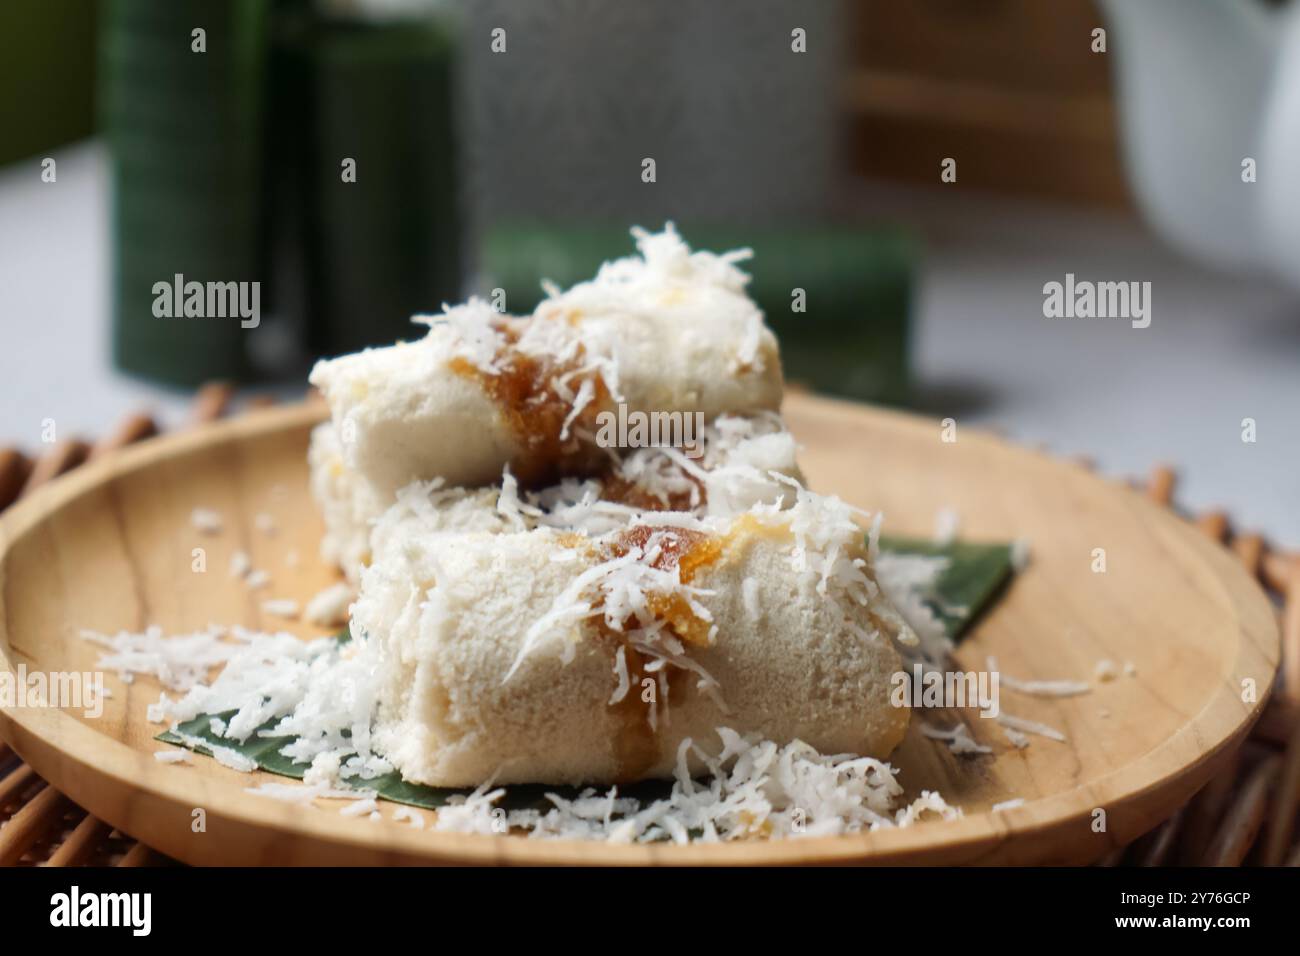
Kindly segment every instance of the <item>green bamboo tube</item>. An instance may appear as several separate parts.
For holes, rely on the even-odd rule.
[[[212,378],[242,379],[248,376],[247,348],[254,330],[242,328],[239,317],[160,317],[155,314],[155,285],[182,275],[186,281],[262,283],[265,278],[263,230],[264,191],[262,157],[267,40],[271,4],[261,0],[110,0],[103,9],[100,38],[101,99],[98,110],[111,152],[113,356],[120,369],[153,379],[188,387]],[[205,52],[195,52],[192,30],[204,29]]]
[[[304,291],[308,346],[317,355],[333,355],[421,334],[409,321],[412,314],[432,312],[461,296],[461,221],[458,215],[452,108],[453,36],[442,20],[422,19],[395,23],[332,22],[310,23],[277,34],[275,60],[277,96],[292,96],[296,118],[286,120],[278,135],[293,131],[297,144],[283,142],[285,169],[299,181],[285,186],[298,197],[290,203],[300,210],[298,251],[305,271]],[[355,160],[356,181],[343,181],[343,160]]]

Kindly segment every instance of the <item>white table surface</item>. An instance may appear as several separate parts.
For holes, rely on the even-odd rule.
[[[975,198],[952,191],[864,187],[858,200],[862,210],[913,227],[925,244],[914,333],[915,359],[925,411],[969,425],[995,426],[1010,437],[1064,454],[1091,456],[1106,473],[1140,476],[1161,460],[1180,467],[1179,501],[1191,508],[1225,508],[1241,528],[1265,530],[1277,544],[1300,547],[1300,300],[1255,279],[1216,276],[1172,254],[1131,218],[1060,207]],[[106,176],[102,148],[92,142],[58,151],[58,183],[43,184],[37,160],[0,169],[0,382],[0,442],[38,450],[43,420],[54,419],[59,435],[99,435],[126,414],[146,407],[165,424],[176,422],[187,408],[189,394],[132,379],[111,369],[108,358],[108,269]],[[1043,317],[1043,284],[1068,273],[1100,281],[1152,281],[1153,320],[1150,329],[1135,330],[1122,320],[1051,320]],[[1259,423],[1256,444],[1240,441],[1241,420],[1249,416]]]

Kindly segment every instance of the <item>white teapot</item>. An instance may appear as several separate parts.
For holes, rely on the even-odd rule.
[[[1274,7],[1261,0],[1099,0],[1107,16],[1109,55],[1114,57],[1129,181],[1148,220],[1171,243],[1207,263],[1239,271],[1270,271],[1300,290],[1300,1]]]

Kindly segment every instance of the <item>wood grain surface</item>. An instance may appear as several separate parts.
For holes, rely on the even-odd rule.
[[[160,765],[145,709],[160,693],[154,680],[105,678],[113,695],[97,719],[74,709],[6,708],[0,711],[0,735],[52,786],[109,824],[165,853],[190,863],[1076,863],[1099,859],[1165,820],[1213,775],[1262,710],[1279,658],[1277,626],[1266,596],[1232,555],[1140,494],[998,439],[963,429],[945,444],[938,422],[795,394],[785,409],[811,486],[885,513],[887,531],[928,535],[941,507],[959,513],[963,538],[1029,541],[1032,562],[959,649],[959,665],[977,671],[994,655],[1004,673],[1023,679],[1092,680],[1098,660],[1133,664],[1133,672],[1069,699],[1041,699],[1002,689],[1002,710],[1061,729],[1067,744],[1036,737],[1026,750],[1015,749],[995,724],[974,714],[921,713],[893,760],[910,795],[934,789],[965,811],[962,819],[846,837],[712,845],[634,847],[433,833],[394,820],[388,803],[379,822],[339,816],[337,801],[297,807],[244,792],[270,775],[240,774],[196,755],[193,765]],[[266,410],[111,455],[33,492],[0,521],[0,667],[44,672],[93,671],[99,650],[78,637],[82,628],[111,632],[157,624],[171,634],[226,622],[315,636],[311,627],[260,615],[260,603],[271,596],[305,601],[336,577],[316,556],[321,524],[306,491],[306,435],[323,410],[314,405]],[[919,733],[922,719],[945,727],[962,717],[993,755],[959,757]],[[244,550],[271,578],[270,587],[253,592],[226,570],[233,551]],[[188,520],[194,507],[212,508],[224,517],[219,534],[201,534]],[[1106,549],[1106,573],[1092,571],[1096,548]],[[272,515],[275,533],[258,530],[258,514]],[[1018,798],[1025,805],[994,813],[991,805]],[[201,547],[207,571],[191,570]],[[1258,689],[1243,701],[1243,681]]]

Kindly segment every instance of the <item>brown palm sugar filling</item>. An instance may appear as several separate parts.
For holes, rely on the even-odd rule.
[[[607,456],[596,446],[577,437],[580,430],[595,431],[597,414],[612,407],[612,399],[602,377],[594,371],[582,371],[584,354],[580,347],[573,359],[558,362],[527,355],[515,348],[519,338],[519,325],[503,319],[493,323],[493,327],[504,340],[493,360],[498,372],[488,372],[461,356],[450,359],[449,368],[455,373],[477,381],[498,408],[522,449],[511,463],[511,471],[524,487],[541,487],[562,477],[594,474],[607,463]],[[557,379],[569,375],[567,385],[576,393],[585,380],[592,382],[594,397],[570,424],[568,437],[560,438],[573,405],[556,390]]]
[[[627,693],[611,707],[620,716],[620,729],[613,742],[616,756],[618,782],[639,780],[660,757],[656,732],[649,723],[650,700],[655,700],[662,721],[665,711],[684,703],[688,679],[667,680],[669,700],[657,702],[660,686],[655,675],[644,670],[648,659],[626,642],[627,631],[638,626],[635,617],[629,617],[623,624],[623,632],[612,630],[599,615],[595,619],[597,634],[609,643],[614,655],[623,646],[629,682]],[[604,545],[599,555],[601,561],[622,557],[635,548],[645,549],[653,535],[659,533],[659,551],[650,566],[663,570],[679,568],[681,581],[688,584],[698,571],[721,558],[724,545],[717,537],[689,529],[654,527],[639,525],[626,530]],[[686,645],[707,646],[711,623],[697,616],[685,599],[679,595],[649,594],[648,603],[656,618],[665,621],[669,631]],[[678,671],[683,677],[695,678],[669,664],[667,668]]]
[[[687,511],[705,504],[707,497],[704,486],[693,476],[685,475],[696,490],[694,494],[688,489],[673,491],[662,497],[642,486],[608,470],[598,476],[602,482],[601,499],[646,511]]]
[[[505,341],[494,357],[497,373],[487,372],[461,356],[451,359],[448,366],[453,372],[476,381],[497,406],[523,450],[511,463],[511,472],[525,488],[540,488],[563,477],[597,476],[602,482],[601,499],[649,511],[684,511],[704,504],[704,487],[692,476],[687,476],[697,491],[677,490],[662,497],[618,475],[608,453],[578,436],[596,432],[598,415],[613,408],[612,398],[601,375],[591,370],[575,374],[584,365],[581,347],[573,359],[565,362],[550,362],[522,353],[515,348],[519,335],[518,325],[503,319],[492,325]],[[556,379],[569,375],[568,387],[576,393],[584,381],[591,381],[594,395],[569,426],[568,438],[560,439],[573,405],[555,390]]]

